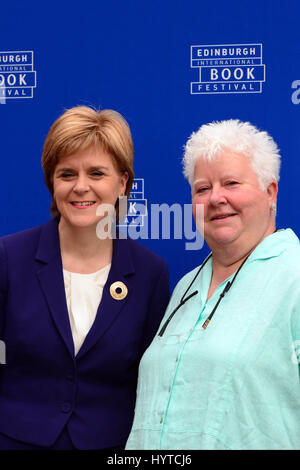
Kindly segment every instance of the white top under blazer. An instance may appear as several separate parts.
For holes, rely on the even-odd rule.
[[[73,338],[75,355],[77,354],[85,339],[95,319],[98,307],[102,298],[103,288],[107,280],[111,265],[111,263],[96,272],[89,274],[84,274],[74,273],[63,269],[66,298],[72,334]]]

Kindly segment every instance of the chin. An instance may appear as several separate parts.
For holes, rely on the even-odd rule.
[[[235,232],[237,231],[227,230],[223,230],[225,231],[221,231],[210,238],[211,239],[213,244],[222,244],[227,245],[235,241],[238,237],[238,233]]]
[[[72,218],[68,220],[68,225],[75,228],[82,228],[95,227],[97,223],[97,220],[93,218],[81,217],[75,217],[77,218]]]

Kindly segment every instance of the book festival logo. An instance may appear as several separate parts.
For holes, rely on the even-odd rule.
[[[6,104],[7,99],[16,99],[33,98],[33,90],[36,86],[36,72],[33,67],[33,51],[10,51],[6,52],[0,51],[0,104]]]
[[[197,82],[192,82],[190,90],[191,94],[221,94],[244,93],[262,93],[262,85],[265,80],[265,67],[262,56],[262,44],[224,44],[222,45],[195,45],[191,46],[191,68],[195,68],[199,69],[199,78]]]
[[[119,223],[119,227],[127,227],[130,225],[134,225],[142,227],[144,226],[145,218],[148,214],[147,213],[147,199],[144,198],[144,178],[135,178],[133,182],[131,191],[128,200],[128,208],[127,213],[124,219],[120,225]]]

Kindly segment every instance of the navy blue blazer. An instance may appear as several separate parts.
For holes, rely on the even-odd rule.
[[[11,438],[36,445],[49,446],[53,444],[65,425],[76,448],[83,449],[97,449],[111,447],[125,444],[131,428],[133,418],[139,361],[158,328],[169,299],[168,269],[165,261],[137,242],[129,239],[114,239],[112,264],[95,320],[81,348],[75,358],[66,300],[58,233],[58,221],[54,219],[41,226],[0,239],[0,338],[6,344],[6,364],[0,365],[0,432]],[[128,287],[128,295],[122,300],[113,299],[108,289],[114,281],[121,281]]]

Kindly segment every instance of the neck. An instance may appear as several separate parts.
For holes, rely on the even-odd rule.
[[[75,272],[85,273],[94,272],[111,263],[113,246],[113,241],[109,237],[103,240],[98,238],[96,234],[96,227],[74,227],[67,224],[64,219],[61,219],[58,226],[62,260],[64,269],[65,269]]]
[[[222,258],[221,260],[213,254],[212,257],[212,266],[213,278],[214,284],[218,285],[222,283],[226,279],[232,275],[241,265],[254,249],[255,248],[235,258],[227,259]]]
[[[214,282],[218,284],[222,283],[225,279],[229,277],[240,267],[243,262],[251,253],[262,241],[265,238],[276,231],[275,221],[262,236],[254,243],[246,239],[244,244],[242,245],[239,243],[233,243],[212,249],[212,265]]]

